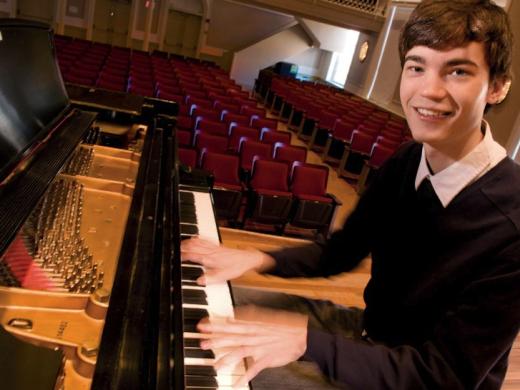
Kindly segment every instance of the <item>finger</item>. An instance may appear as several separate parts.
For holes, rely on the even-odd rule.
[[[226,270],[211,269],[211,267],[206,264],[203,265],[206,267],[204,275],[205,280],[206,284],[214,284],[221,283],[225,282],[229,280],[229,276],[228,278]]]
[[[235,388],[239,388],[245,386],[264,369],[267,367],[267,358],[263,358],[258,361],[253,362],[249,367],[245,374],[239,378],[239,380],[232,386]]]
[[[204,276],[200,276],[196,281],[197,285],[202,286],[206,286],[208,284],[207,281],[206,277],[203,275]]]
[[[251,355],[251,348],[246,346],[241,346],[235,349],[230,352],[223,355],[215,361],[214,367],[217,371],[225,367],[234,367],[245,358]]]
[[[235,348],[241,346],[254,346],[265,345],[273,342],[273,336],[256,336],[252,337],[248,335],[247,336],[243,336],[235,334],[230,334],[224,335],[222,334],[212,333],[212,337],[201,342],[200,347],[205,350],[209,349],[213,350],[221,348]]]
[[[207,240],[199,238],[192,238],[188,240],[183,240],[181,243],[181,252],[189,252],[200,253],[205,254],[210,253],[218,248],[219,246]]]
[[[231,318],[228,318],[225,322],[217,321],[219,322],[201,323],[199,321],[198,329],[206,333],[232,334],[239,335],[249,335],[257,333],[260,333],[261,329],[258,329],[258,326],[254,324],[244,323],[238,322]]]

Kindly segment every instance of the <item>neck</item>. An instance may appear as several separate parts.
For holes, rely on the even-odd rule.
[[[473,150],[482,140],[484,136],[480,130],[472,132],[471,136],[461,141],[452,140],[444,145],[433,145],[424,143],[426,158],[429,165],[434,174],[439,172],[446,168],[455,162],[461,159]]]

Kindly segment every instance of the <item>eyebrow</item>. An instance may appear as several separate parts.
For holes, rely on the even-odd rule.
[[[467,59],[461,58],[450,59],[446,64],[448,66],[455,66],[466,65],[474,67],[478,67],[478,65],[473,61]],[[403,62],[411,61],[416,62],[421,64],[425,64],[427,62],[426,61],[423,57],[416,55],[405,56],[405,61]]]
[[[411,61],[417,62],[418,63],[425,64],[426,60],[425,62],[424,58],[416,55],[409,55],[411,56],[406,56],[404,62]]]

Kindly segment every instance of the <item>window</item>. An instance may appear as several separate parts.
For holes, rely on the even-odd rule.
[[[344,86],[350,67],[355,50],[359,37],[359,31],[348,30],[347,37],[343,51],[339,52],[333,52],[327,75],[326,80],[337,85]]]

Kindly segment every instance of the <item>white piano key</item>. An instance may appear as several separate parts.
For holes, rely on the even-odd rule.
[[[200,305],[183,303],[183,307],[188,308],[193,308],[204,309],[208,311],[210,323],[213,319],[227,317],[234,318],[233,305],[229,286],[226,282],[204,286],[183,286],[183,288],[191,288],[202,289],[206,292],[208,305]],[[198,237],[205,239],[218,245],[220,241],[217,224],[214,215],[213,206],[210,193],[184,190],[181,191],[189,192],[193,194],[197,219]],[[238,380],[238,377],[245,374],[246,370],[245,362],[241,361],[234,367],[223,367],[217,371],[217,381],[219,385],[219,389],[231,389],[233,384]],[[185,365],[193,364],[214,366],[215,359],[185,358]],[[184,338],[202,338],[205,336],[199,333],[184,332]],[[214,353],[217,360],[225,351],[217,348]],[[198,265],[183,264],[183,266],[187,266],[204,268]],[[249,386],[245,386],[238,389],[249,390]]]
[[[214,216],[213,206],[210,193],[193,191],[179,190],[182,192],[188,192],[193,194],[194,198],[195,208],[198,222],[197,225],[199,232],[198,236],[219,245],[219,237],[217,225]]]

